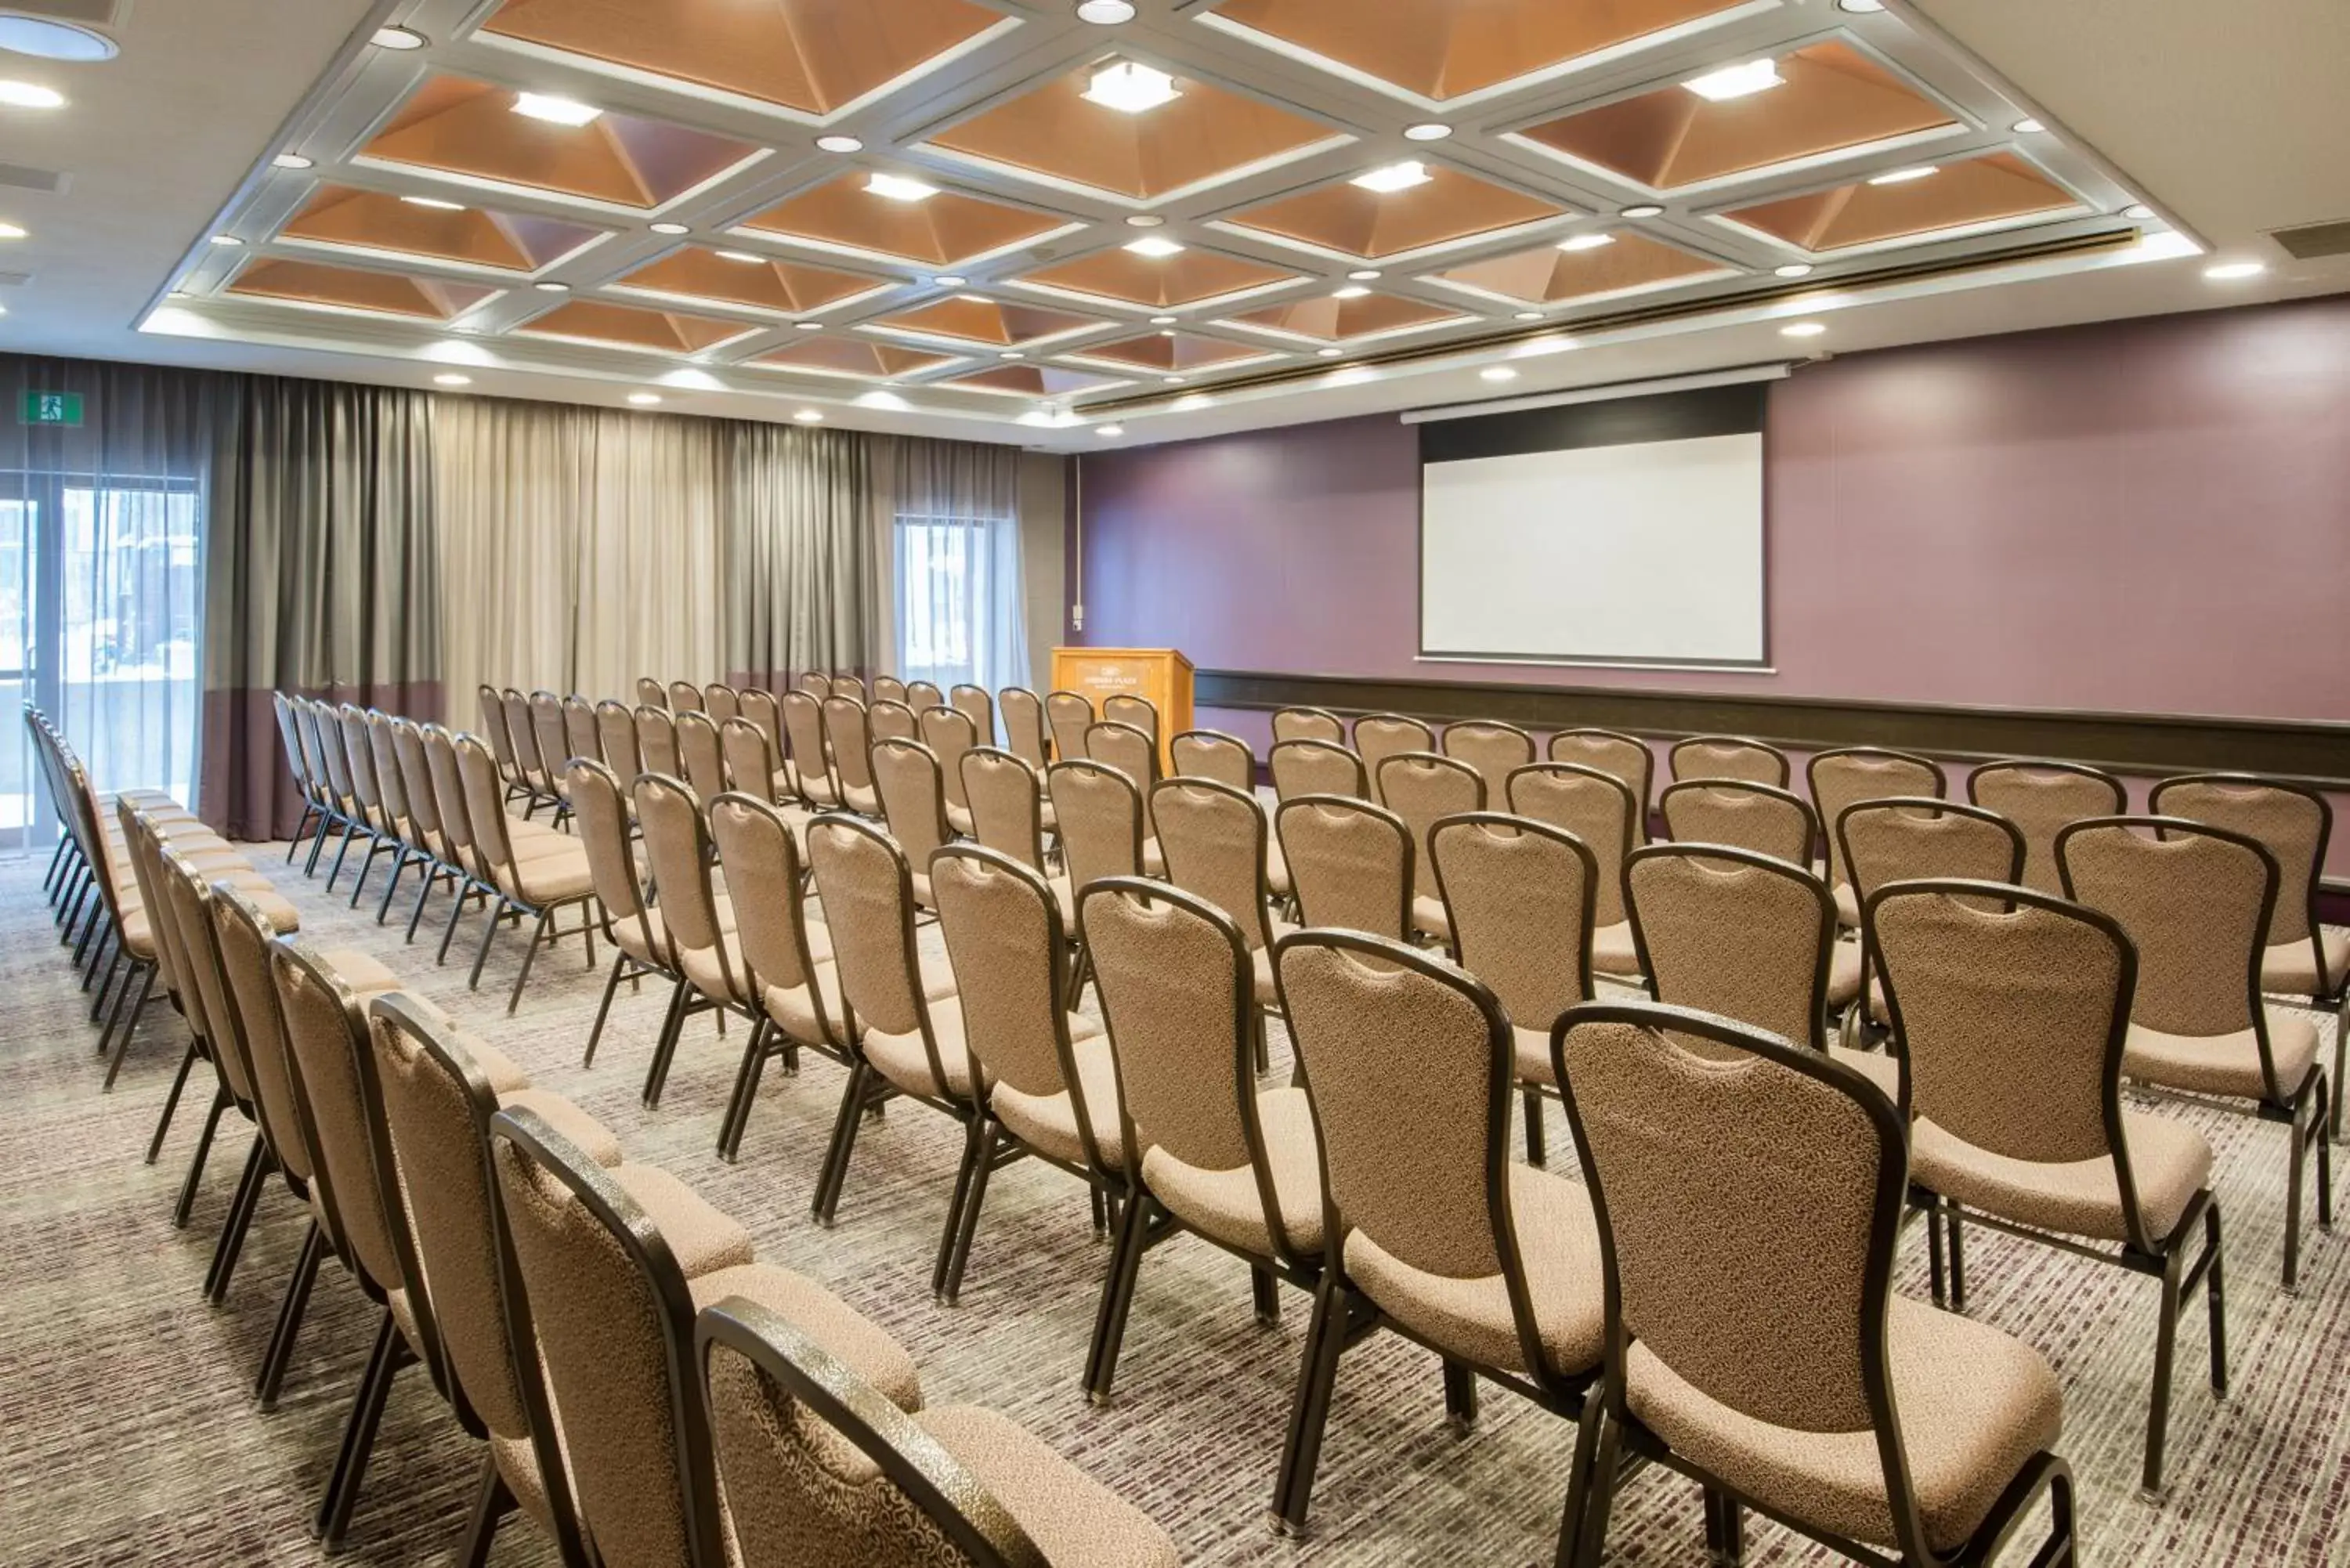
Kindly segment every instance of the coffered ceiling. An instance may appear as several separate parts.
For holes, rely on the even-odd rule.
[[[2058,119],[2066,83],[2017,90],[1983,62],[2011,40],[1942,30],[2003,0],[387,0],[372,8],[147,300],[140,325],[225,361],[291,351],[570,396],[581,386],[703,395],[712,411],[812,417],[1051,445],[1100,425],[1246,406],[1259,423],[1311,416],[1337,387],[1512,377],[1562,348],[1674,339],[1657,362],[1754,359],[1754,328],[1860,306],[1920,306],[2212,249],[2216,243]]]

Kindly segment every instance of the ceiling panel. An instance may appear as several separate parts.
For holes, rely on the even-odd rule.
[[[886,280],[737,251],[691,245],[626,274],[614,286],[700,301],[793,314],[818,311],[840,302],[860,298],[891,286]]]
[[[290,259],[255,258],[243,266],[224,291],[234,295],[437,322],[447,322],[495,294],[491,287]]]
[[[1827,254],[1986,224],[2009,223],[2077,208],[2077,199],[2021,157],[2003,153],[1946,164],[1889,184],[1860,180],[1804,195],[1736,209],[1723,214],[1726,220],[1814,254]]]
[[[524,334],[689,356],[715,348],[753,331],[742,323],[669,311],[659,311],[592,300],[572,300],[515,328]]]
[[[880,342],[827,335],[789,343],[758,357],[752,364],[817,374],[848,376],[879,380],[924,374],[958,363],[953,356]]]
[[[1362,293],[1350,297],[1325,296],[1242,313],[1229,319],[1235,324],[1327,344],[1362,341],[1424,329],[1465,318],[1461,311],[1391,295]]]
[[[1069,353],[1068,358],[1107,364],[1122,369],[1168,373],[1194,373],[1204,370],[1234,369],[1242,365],[1260,363],[1279,357],[1274,350],[1167,329],[1150,335],[1091,346]]]
[[[1374,260],[1421,251],[1567,215],[1567,207],[1510,190],[1439,163],[1414,159],[1422,179],[1407,188],[1381,192],[1345,179],[1232,213],[1224,222],[1231,227],[1277,236],[1340,256]]]
[[[1141,307],[1170,308],[1224,299],[1294,282],[1302,275],[1295,271],[1193,248],[1170,256],[1145,256],[1121,247],[1018,275],[1017,281],[1035,286],[1107,299]]]
[[[1553,305],[1618,297],[1703,279],[1734,276],[1737,271],[1719,262],[1632,234],[1610,235],[1594,234],[1607,243],[1572,250],[1547,244],[1451,268],[1436,275],[1443,282],[1520,305]]]
[[[1065,230],[1069,223],[1055,215],[940,189],[916,179],[913,185],[932,192],[909,200],[876,192],[873,172],[847,174],[827,181],[742,222],[742,231],[795,239],[825,248],[929,266],[959,265]]]
[[[878,317],[873,326],[916,336],[951,339],[994,348],[1019,348],[1093,329],[1102,324],[1097,318],[1053,309],[999,302],[983,296],[952,296],[913,309]]]
[[[532,272],[558,261],[598,238],[602,230],[537,215],[503,213],[429,197],[409,196],[334,184],[321,184],[280,230],[285,238],[320,246],[400,255],[522,273]]]

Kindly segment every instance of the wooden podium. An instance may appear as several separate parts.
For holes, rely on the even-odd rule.
[[[1087,697],[1098,715],[1107,698],[1121,694],[1142,697],[1154,703],[1159,717],[1159,746],[1162,773],[1172,774],[1170,746],[1173,736],[1192,727],[1193,665],[1180,651],[1168,649],[1148,649],[1065,647],[1053,650],[1052,690],[1066,690]]]

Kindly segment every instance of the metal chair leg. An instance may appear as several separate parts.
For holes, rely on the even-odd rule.
[[[230,1103],[226,1089],[218,1090],[202,1132],[174,1210],[172,1224],[175,1229],[186,1229],[195,1195],[221,1116]]]
[[[255,1209],[275,1165],[264,1138],[256,1132],[238,1190],[233,1199],[230,1213],[218,1241],[204,1288],[204,1297],[213,1306],[224,1305]]]
[[[192,1036],[169,1093],[143,1162],[151,1166],[156,1163],[178,1104],[192,1067],[198,1057],[198,1050]]]
[[[522,992],[526,983],[539,949],[543,945],[552,945],[548,930],[552,909],[543,909],[538,912],[521,967],[510,994],[507,1012],[509,1017],[516,1011]]]
[[[268,1413],[276,1408],[284,1376],[293,1353],[324,1251],[324,1235],[314,1218],[307,1229],[305,1239],[281,1306],[277,1323],[256,1380],[255,1397],[261,1410]]]

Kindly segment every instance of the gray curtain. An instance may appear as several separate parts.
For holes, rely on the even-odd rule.
[[[233,410],[218,423],[209,514],[203,674],[203,748],[199,814],[233,838],[268,838],[290,834],[301,807],[284,759],[270,698],[276,690],[374,706],[424,720],[442,714],[441,567],[434,490],[433,399],[413,391],[265,377],[239,378]]]
[[[725,664],[730,683],[783,689],[804,671],[868,675],[884,670],[888,639],[877,519],[876,455],[885,443],[851,432],[734,423],[723,548]]]

